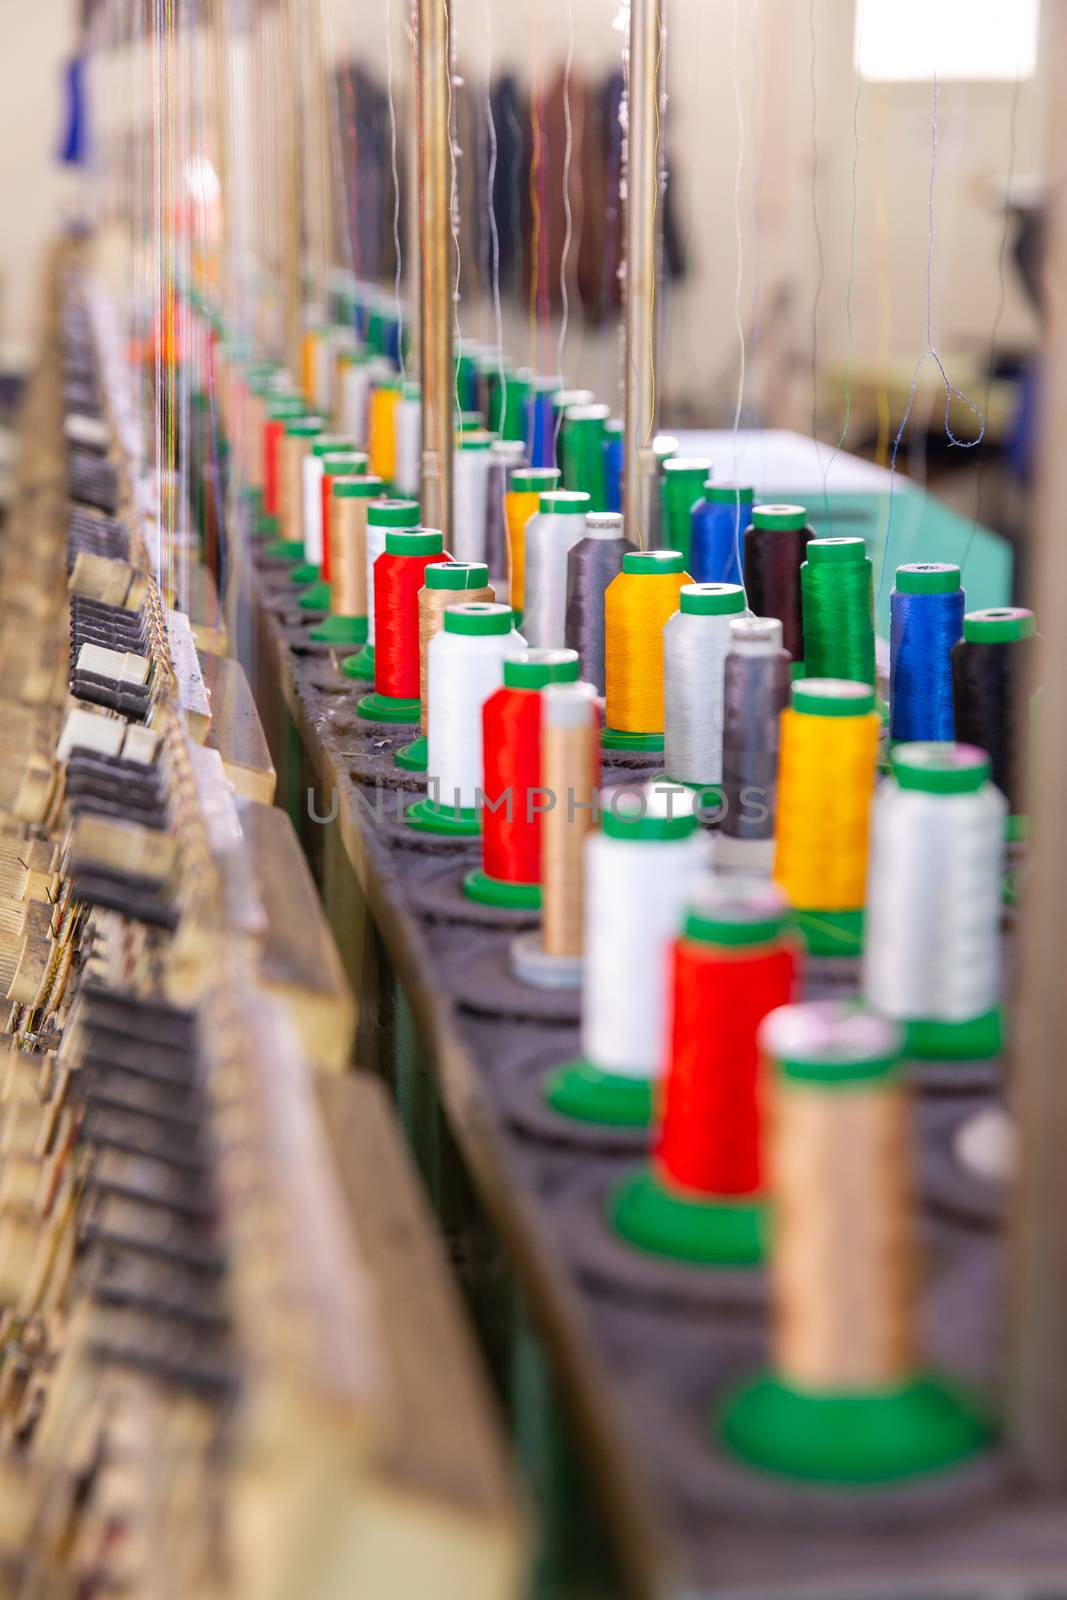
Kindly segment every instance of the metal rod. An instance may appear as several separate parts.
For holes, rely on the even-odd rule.
[[[451,221],[452,161],[449,121],[451,98],[451,31],[450,0],[418,0],[416,12],[418,77],[416,92],[420,138],[420,255],[421,269],[420,360],[422,440],[421,498],[423,523],[443,530],[446,548],[451,548],[453,497],[452,493],[454,432],[453,409],[454,376],[452,331],[454,262]]]
[[[1043,629],[1043,680],[1049,685],[1038,713],[1032,762],[1031,853],[1022,917],[1018,989],[1014,1006],[1013,1091],[1021,1138],[1021,1162],[1012,1227],[1012,1290],[1008,1382],[1008,1411],[1013,1444],[1029,1478],[1050,1493],[1067,1489],[1067,1160],[1063,1159],[1067,1124],[1067,988],[1063,973],[1063,914],[1067,899],[1067,853],[1062,840],[1063,795],[1067,790],[1067,728],[1059,711],[1058,696],[1067,682],[1067,633],[1055,620],[1067,613],[1067,542],[1063,538],[1062,511],[1067,499],[1067,456],[1061,444],[1067,420],[1067,100],[1051,94],[1047,135],[1047,234],[1045,334],[1042,369],[1044,410],[1033,580],[1047,624]],[[1049,12],[1042,61],[1049,63],[1048,83],[1067,83],[1067,0],[1056,0]],[[1018,714],[1021,728],[1030,723],[1029,693]]]
[[[302,311],[302,196],[300,150],[302,75],[300,68],[301,9],[299,0],[283,0],[282,21],[282,60],[279,64],[282,80],[281,108],[281,155],[283,170],[282,217],[282,259],[283,333],[285,360],[293,379],[299,381],[301,366]]]
[[[658,157],[660,101],[664,35],[663,0],[630,0],[626,157],[625,394],[624,479],[623,507],[625,531],[643,548],[649,541],[653,499],[657,486],[656,462],[651,448],[655,429],[655,293],[658,264]]]

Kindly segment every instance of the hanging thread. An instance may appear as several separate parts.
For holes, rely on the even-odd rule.
[[[806,545],[816,534],[807,524],[804,508],[792,505],[761,505],[753,507],[751,525],[745,530],[743,564],[745,585],[750,607],[755,615],[776,617],[782,624],[784,645],[796,663],[804,661],[804,637],[800,570],[806,558]]]
[[[453,553],[457,560],[485,562],[488,502],[488,482],[493,436],[484,430],[473,430],[456,435],[454,455],[454,502]]]
[[[664,462],[660,486],[660,526],[662,540],[666,547],[681,552],[687,569],[692,569],[692,514],[695,507],[701,501],[705,485],[712,475],[711,462],[678,456]]]
[[[862,537],[839,537],[809,540],[801,573],[805,672],[808,677],[850,679],[873,685],[875,680],[872,566]]]
[[[433,564],[426,568],[424,586],[419,595],[420,703],[420,727],[423,734],[428,732],[428,652],[430,641],[442,630],[446,609],[457,604],[473,602],[495,603],[495,592],[488,582],[488,570],[485,564],[453,561]]]
[[[899,566],[890,599],[891,632],[890,643],[890,737],[896,741],[952,740],[955,735],[951,649],[962,637],[965,602],[959,566],[945,563],[919,563]]]
[[[523,629],[532,648],[562,648],[565,641],[568,553],[584,537],[590,501],[587,493],[564,490],[553,490],[540,495],[537,514],[527,522],[524,537],[524,594]]]
[[[486,562],[495,580],[503,580],[507,572],[508,556],[508,534],[506,504],[510,479],[513,472],[522,470],[526,463],[526,447],[522,440],[494,440],[491,445],[488,472],[487,495]]]
[[[541,495],[558,487],[561,472],[555,467],[531,467],[512,472],[505,505],[508,540],[508,586],[509,598],[517,614],[522,615],[525,603],[525,530],[530,518],[538,514]]]
[[[781,715],[789,703],[792,660],[782,644],[782,627],[778,619],[749,616],[731,620],[729,646],[724,664],[724,702],[721,836],[743,841],[766,841],[774,838]]]
[[[989,757],[975,747],[949,743],[904,743],[891,753],[893,779],[879,786],[872,812],[863,994],[878,1012],[904,1025],[906,1053],[971,1059],[994,1054],[1000,1046],[999,995],[1003,836],[1008,803],[990,781]]]
[[[767,1015],[793,1000],[797,982],[797,948],[786,932],[786,908],[780,894],[767,884],[712,881],[688,902],[681,932],[670,950],[670,997],[661,1121],[652,1162],[615,1190],[609,1202],[609,1216],[617,1232],[644,1251],[697,1264],[744,1266],[757,1264],[763,1258],[765,1226],[761,1150],[762,1099],[758,1031]]]
[[[868,686],[851,680],[801,679],[792,686],[791,705],[782,714],[774,877],[799,915],[797,920],[814,954],[857,954],[862,942],[862,908],[865,902],[871,804],[876,772],[879,720],[874,708],[874,693]]]
[[[754,491],[749,487],[713,483],[709,478],[702,487],[703,498],[696,501],[691,512],[691,555],[689,565],[696,582],[743,583],[743,533],[751,519]]]
[[[617,735],[628,744],[638,739],[642,748],[662,748],[664,714],[663,629],[679,607],[681,589],[691,583],[680,554],[670,551],[642,551],[624,554],[622,571],[605,593],[605,658],[606,714],[605,743],[609,748]]]
[[[1008,799],[1010,837],[1022,835],[1028,810],[1029,720],[1020,721],[1018,712],[1024,685],[1039,682],[1032,657],[1037,650],[1035,613],[1023,608],[996,608],[966,613],[963,622],[963,637],[951,650],[956,738],[986,751],[991,759],[992,781]]]
[[[667,1004],[667,957],[697,873],[707,862],[707,845],[698,832],[696,818],[677,789],[651,787],[602,793],[601,829],[590,836],[585,847],[585,957],[582,992],[582,1058],[548,1076],[545,1098],[558,1113],[585,1121],[647,1126],[653,1121],[654,1089],[662,1070]]]
[[[585,534],[570,550],[567,557],[565,644],[578,652],[583,678],[593,684],[601,696],[605,690],[605,595],[608,587],[621,572],[624,554],[636,551],[636,547],[624,537],[621,513],[606,512],[587,515]]]
[[[688,584],[680,590],[680,609],[670,617],[663,631],[665,724],[664,763],[668,778],[692,786],[718,785],[722,776],[725,659],[731,643],[731,622],[746,611],[744,590],[736,584]]]
[[[503,686],[490,695],[483,707],[484,812],[482,821],[483,863],[463,878],[466,895],[483,903],[507,907],[539,908],[541,902],[540,873],[542,815],[550,800],[541,783],[541,692],[550,682],[571,683],[578,681],[579,665],[576,651],[561,649],[532,649],[503,662]]]

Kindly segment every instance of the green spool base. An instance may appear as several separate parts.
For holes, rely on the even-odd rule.
[[[549,1075],[544,1087],[546,1103],[559,1114],[577,1121],[621,1127],[646,1127],[652,1125],[654,1118],[654,1085],[652,1080],[604,1071],[585,1058],[578,1059],[556,1069]]]
[[[856,957],[863,951],[864,913],[860,911],[837,911],[793,910],[792,919],[812,956]]]
[[[1003,1043],[1002,1013],[998,1007],[978,1017],[963,1022],[949,1022],[938,1020],[915,1020],[904,1023],[905,1036],[904,1051],[906,1055],[923,1060],[946,1060],[969,1061],[989,1058],[999,1054]]]
[[[298,605],[303,610],[328,611],[331,599],[331,593],[330,584],[324,580],[317,579],[299,596]]]
[[[476,808],[447,807],[427,798],[414,802],[406,811],[406,821],[408,825],[420,831],[449,836],[475,837],[481,832],[480,816]]]
[[[335,614],[329,616],[309,632],[309,638],[316,642],[346,644],[361,644],[365,642],[367,629],[367,617],[344,616]]]
[[[869,1393],[804,1393],[769,1375],[761,1376],[730,1398],[718,1421],[723,1439],[733,1452],[754,1466],[782,1476],[847,1485],[879,1483],[949,1467],[972,1455],[988,1440],[991,1430],[965,1391],[931,1374],[923,1374],[907,1385]]]
[[[615,729],[605,726],[601,734],[601,742],[604,749],[656,752],[664,749],[664,736],[662,732],[654,733],[633,733]]]
[[[539,910],[541,906],[541,888],[539,884],[520,883],[497,879],[485,873],[483,869],[477,868],[466,873],[463,880],[463,890],[467,897],[482,904],[505,909],[524,909]]]
[[[290,574],[290,579],[295,585],[304,586],[317,582],[319,575],[319,567],[304,560]]]
[[[373,680],[375,671],[374,656],[374,646],[367,644],[357,653],[344,659],[341,664],[341,672],[346,676],[353,679]]]
[[[267,559],[290,562],[297,562],[303,557],[303,544],[299,541],[276,540],[269,543],[264,547],[263,554]]]
[[[426,772],[428,760],[428,743],[427,736],[420,734],[415,740],[399,749],[395,755],[395,764],[402,769],[419,772]]]
[[[373,692],[359,699],[356,707],[357,715],[366,720],[393,723],[417,723],[420,717],[421,707],[419,699],[401,698],[388,696]]]
[[[713,783],[703,784],[675,778],[663,771],[653,775],[648,781],[652,783],[662,783],[679,787],[689,790],[696,796],[696,807],[701,810],[718,810],[723,802],[723,792],[720,786]]]
[[[1029,819],[1027,815],[1016,814],[1008,816],[1005,825],[1005,839],[1009,842],[1024,842],[1028,839],[1029,831]]]
[[[667,1187],[650,1168],[643,1168],[615,1187],[608,1198],[608,1221],[629,1244],[650,1254],[696,1265],[741,1267],[758,1265],[763,1259],[764,1206],[757,1201],[691,1196]]]
[[[280,531],[278,516],[260,511],[257,517],[254,528],[256,538],[277,539]]]

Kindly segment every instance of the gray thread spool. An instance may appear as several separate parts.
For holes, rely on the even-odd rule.
[[[487,487],[486,561],[489,567],[490,579],[496,584],[501,583],[507,572],[507,538],[505,508],[505,499],[509,486],[511,470],[527,466],[525,446],[522,440],[497,440],[491,445]]]
[[[604,595],[608,586],[621,571],[624,553],[637,549],[623,534],[622,514],[609,512],[587,514],[585,536],[570,550],[567,560],[567,587],[565,645],[578,651],[583,679],[594,684],[601,697],[605,692],[605,632]]]
[[[731,626],[731,641],[724,669],[723,791],[725,810],[720,831],[736,839],[766,840],[773,839],[779,750],[779,718],[789,699],[791,658],[782,645],[782,623],[777,619],[751,616],[736,619]]]

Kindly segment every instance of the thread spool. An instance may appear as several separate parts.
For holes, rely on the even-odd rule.
[[[610,407],[594,403],[583,405],[570,405],[564,413],[561,438],[561,461],[564,487],[568,490],[588,494],[590,511],[599,512],[607,509],[605,445],[605,427],[610,415]]]
[[[553,445],[552,463],[563,473],[562,446],[562,434],[564,421],[567,411],[572,407],[589,405],[595,403],[595,396],[591,390],[558,388],[553,397],[552,403],[553,415],[552,429]]]
[[[414,529],[419,521],[419,507],[415,501],[391,498],[374,501],[368,508],[365,539],[366,545],[366,571],[367,641],[360,652],[342,661],[342,672],[348,676],[362,679],[375,677],[376,640],[376,613],[375,568],[379,556],[384,553],[387,534],[390,528],[395,530]]]
[[[688,569],[692,547],[691,518],[693,509],[702,500],[705,485],[712,473],[711,461],[674,456],[663,462],[660,489],[660,525],[663,541],[667,547],[680,551]]]
[[[690,568],[697,582],[744,583],[744,531],[751,520],[754,492],[749,486],[713,483],[709,478],[703,486],[702,496],[692,508]]]
[[[462,410],[470,410],[477,409],[479,394],[479,373],[478,369],[479,347],[465,339],[463,349],[455,356],[455,375],[457,402]]]
[[[654,480],[649,486],[648,502],[642,505],[642,524],[646,532],[645,548],[650,549],[664,548],[664,534],[662,526],[662,493],[665,463],[676,455],[680,447],[679,440],[674,436],[660,433],[654,436],[652,443],[652,456],[655,470]]]
[[[360,350],[345,353],[342,359],[341,400],[341,430],[353,439],[357,448],[365,448],[367,437],[367,428],[369,404],[370,376],[367,353]]]
[[[1010,840],[1025,837],[1028,807],[1029,719],[1020,723],[1018,712],[1024,684],[1037,682],[1032,656],[1036,649],[1034,612],[1021,608],[995,608],[966,613],[963,623],[963,637],[951,650],[956,738],[985,750],[990,756],[993,783],[1007,797],[1009,814],[1007,827]]]
[[[624,459],[624,426],[619,418],[610,418],[605,427],[605,445],[606,505],[608,511],[618,513],[622,512],[622,490]]]
[[[452,542],[454,556],[457,560],[485,562],[487,554],[486,544],[490,456],[493,437],[483,429],[457,434],[453,459],[454,485],[454,520]]]
[[[806,675],[811,677],[849,679],[874,685],[875,679],[872,566],[863,539],[857,537],[811,538],[801,570],[801,583]]]
[[[551,490],[540,496],[537,514],[528,521],[525,531],[525,561],[523,627],[532,648],[564,648],[566,622],[567,566],[569,550],[585,536],[590,501],[588,494],[579,491]]]
[[[587,515],[584,535],[571,548],[567,556],[566,607],[564,635],[566,646],[577,650],[583,678],[595,685],[598,693],[603,696],[605,688],[605,596],[607,588],[622,570],[623,556],[637,549],[623,534],[622,516],[617,513],[605,512]]]
[[[395,413],[396,492],[401,496],[418,497],[421,479],[421,391],[418,383],[403,382]]]
[[[953,740],[955,733],[951,650],[962,636],[965,599],[958,566],[945,563],[923,563],[898,566],[890,598],[891,640],[890,738],[897,741]]]
[[[772,864],[776,812],[781,714],[789,704],[792,660],[782,644],[782,628],[779,619],[748,616],[731,620],[729,646],[724,664],[724,692],[722,814],[715,856],[720,865],[746,860],[750,868]]]
[[[525,600],[525,531],[529,519],[538,514],[541,495],[559,488],[560,471],[554,467],[532,467],[512,472],[505,504],[507,528],[508,592],[512,607],[520,617],[523,613]]]
[[[666,775],[670,780],[703,790],[720,784],[722,773],[725,662],[731,639],[731,622],[746,611],[744,589],[732,584],[688,584],[680,590],[680,609],[669,618],[663,633],[665,726],[664,749]]]
[[[322,403],[319,396],[319,350],[325,330],[318,326],[310,326],[305,329],[301,341],[301,388],[309,405],[320,409]]]
[[[796,921],[812,953],[818,955],[855,955],[862,949],[871,806],[876,770],[879,727],[872,688],[855,680],[805,679],[793,683],[790,706],[782,713],[774,876],[796,913]]]
[[[690,902],[670,955],[670,1003],[665,1040],[666,1069],[661,1118],[652,1161],[614,1189],[608,1203],[609,1222],[622,1237],[642,1251],[696,1265],[750,1267],[763,1260],[765,1224],[758,1032],[768,1014],[793,1000],[797,985],[797,947],[788,932],[786,902],[771,885],[740,881],[723,885],[710,880]]]
[[[345,388],[346,376],[350,363],[359,356],[354,332],[350,327],[338,330],[338,338],[333,349],[333,371],[331,381],[331,392],[332,398],[331,411],[332,425],[337,432],[349,438],[355,437],[345,429]]]
[[[588,838],[585,849],[586,894],[582,1007],[582,1057],[551,1073],[545,1083],[546,1102],[560,1115],[584,1122],[638,1127],[652,1124],[655,1088],[661,1071],[667,996],[667,955],[696,876],[708,858],[688,796],[676,788],[651,786],[644,789],[602,792],[601,827]]]
[[[428,646],[428,794],[407,810],[408,825],[438,834],[475,836],[480,832],[483,776],[483,706],[502,681],[504,663],[525,649],[525,640],[514,630],[512,608],[502,604],[471,602],[447,607],[443,627]]]
[[[249,375],[242,454],[245,478],[248,485],[258,496],[261,510],[266,511],[264,496],[265,466],[265,432],[268,421],[268,406],[280,397],[278,385],[285,382],[284,374],[277,369],[271,368],[259,375]]]
[[[777,617],[782,622],[784,646],[797,664],[804,661],[804,637],[800,570],[806,558],[806,545],[816,535],[807,524],[805,508],[794,505],[758,505],[753,507],[752,520],[744,535],[744,576],[749,605],[755,615]]]
[[[305,563],[317,572],[323,564],[324,546],[322,499],[323,456],[355,450],[353,441],[343,436],[323,432],[312,440],[310,448],[302,461],[302,508]]]
[[[502,438],[509,440],[523,440],[527,405],[533,379],[533,374],[529,368],[505,369],[503,388],[496,381],[491,388],[489,408],[487,414],[490,430]]]
[[[424,576],[424,585],[418,596],[420,669],[420,736],[396,753],[397,765],[407,770],[426,771],[428,756],[428,651],[430,642],[442,628],[446,609],[461,603],[495,601],[495,593],[488,581],[488,569],[484,563],[466,563],[449,561],[427,566]]]
[[[719,1423],[729,1449],[756,1466],[798,1478],[859,1485],[891,1480],[957,1462],[978,1448],[988,1435],[984,1422],[961,1391],[924,1370],[919,1362],[908,1105],[899,1062],[899,1032],[893,1024],[845,1002],[786,1006],[772,1013],[759,1031],[771,1098],[766,1155],[775,1246],[770,1267],[773,1310],[771,1371],[753,1380],[727,1402]]]
[[[266,421],[263,434],[263,516],[275,520],[275,526],[269,530],[278,533],[280,525],[280,447],[287,422],[306,413],[306,407],[301,397],[295,394],[283,394],[270,399],[266,406]]]
[[[361,645],[367,640],[368,614],[366,555],[366,531],[370,503],[384,498],[385,486],[380,478],[368,475],[338,475],[322,480],[330,485],[329,541],[323,555],[328,554],[330,615],[309,634],[315,642]]]
[[[483,708],[484,811],[482,821],[483,865],[465,875],[462,886],[469,899],[498,907],[538,909],[541,903],[540,872],[542,817],[548,800],[541,778],[541,691],[552,682],[576,682],[580,673],[577,652],[564,649],[531,649],[503,663],[503,685],[485,701]]]
[[[298,604],[304,609],[327,609],[330,603],[331,561],[330,521],[332,514],[332,484],[335,478],[362,475],[366,470],[368,458],[365,453],[349,449],[326,453],[321,456],[320,506],[323,534],[322,554],[323,558],[318,580],[300,598]]]
[[[495,580],[504,581],[508,566],[508,537],[506,503],[511,474],[525,466],[525,444],[520,440],[494,440],[491,444],[487,483],[486,562]]]
[[[622,571],[605,593],[605,652],[606,724],[602,737],[605,748],[655,751],[663,748],[665,718],[664,705],[663,630],[670,617],[678,610],[681,589],[692,582],[677,551],[644,551],[624,554]]]
[[[562,380],[558,376],[534,378],[527,401],[524,435],[527,456],[531,465],[535,467],[552,467],[555,460],[554,418],[554,397],[562,387]]]
[[[975,747],[949,743],[905,743],[891,753],[892,779],[880,785],[872,810],[864,992],[872,1007],[904,1026],[906,1053],[923,1058],[976,1060],[996,1054],[1002,1044],[999,1001],[1002,864],[1006,801],[990,781],[989,757]]]
[[[424,587],[424,569],[433,562],[445,560],[443,535],[438,529],[388,529],[383,553],[375,561],[375,665],[374,692],[361,698],[356,711],[364,719],[393,722],[418,722],[420,713],[419,626],[418,592]]]
[[[298,560],[303,554],[304,545],[303,524],[303,490],[302,463],[311,450],[312,441],[325,431],[325,419],[318,416],[304,416],[287,419],[278,447],[278,493],[280,532],[283,542],[300,548],[294,553]]]
[[[471,411],[461,411],[456,418],[456,432],[461,435],[468,433],[486,431],[483,412],[477,410]]]
[[[401,379],[391,372],[378,377],[372,384],[369,397],[368,450],[372,472],[391,486],[395,486],[397,461],[396,448],[396,418],[401,395]]]
[[[540,932],[514,939],[511,949],[513,971],[520,981],[545,989],[574,988],[581,982],[584,914],[583,849],[595,822],[595,804],[600,775],[599,717],[594,685],[582,681],[575,683],[548,683],[541,692],[541,774],[543,787],[555,802],[542,818],[540,867],[542,915]]]

